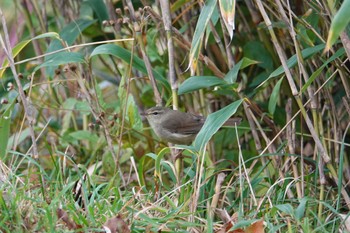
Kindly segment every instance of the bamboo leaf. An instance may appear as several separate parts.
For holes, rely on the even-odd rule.
[[[14,59],[28,44],[34,40],[45,38],[54,38],[59,39],[59,34],[55,32],[47,32],[49,33],[44,33],[37,36],[29,40],[25,40],[20,42],[14,47],[13,46],[12,53]],[[0,69],[0,78],[2,78],[3,74],[5,71],[9,63],[7,59],[5,59],[2,65],[2,67],[4,68]]]
[[[244,100],[238,100],[214,113],[210,114],[207,118],[202,128],[196,137],[194,142],[194,146],[197,151],[202,151],[211,138],[222,126],[233,114],[235,114],[238,108]]]
[[[73,52],[60,52],[46,61],[35,68],[34,71],[35,72],[41,68],[44,67],[51,67],[60,65],[64,64],[73,63],[86,63],[86,62],[83,55],[79,53]]]
[[[105,4],[103,0],[90,0],[86,1],[88,2],[90,6],[96,14],[100,22],[103,22],[103,20],[107,20],[109,18],[107,9]]]
[[[239,70],[243,69],[246,67],[250,65],[260,63],[257,61],[255,61],[245,57],[244,57],[225,75],[224,79],[227,83],[232,84],[236,82]]]
[[[349,13],[350,11],[350,0],[344,0],[344,1],[338,11],[334,17],[332,21],[327,40],[325,51],[328,51],[333,44],[335,43],[339,36],[345,29],[349,23],[350,21]]]
[[[142,59],[135,55],[133,55],[127,50],[117,45],[113,44],[104,44],[106,45],[101,45],[95,48],[91,54],[90,59],[94,56],[99,55],[111,55],[120,59],[121,59],[127,63],[130,64],[136,69],[147,75],[147,70],[145,65]],[[167,80],[155,70],[153,69],[152,71],[155,78],[162,83],[163,87],[165,87],[170,93],[170,86]]]
[[[196,69],[196,64],[198,57],[204,34],[206,28],[208,24],[212,14],[216,6],[217,0],[208,0],[202,10],[199,17],[193,37],[189,57],[189,66],[192,70]]]
[[[325,44],[322,44],[302,50],[302,56],[304,60],[305,60],[309,58],[317,53],[321,51],[325,48]],[[284,73],[284,69],[281,64],[281,66],[280,66],[270,74],[268,78],[258,86],[258,88],[262,86],[270,79],[278,76]],[[294,67],[297,63],[297,57],[298,56],[294,55],[287,60],[287,64],[288,68],[290,68]]]
[[[271,94],[268,107],[269,112],[272,116],[274,114],[278,99],[280,91],[280,87],[283,80],[283,76],[276,84]]]
[[[235,0],[219,0],[219,3],[221,15],[227,30],[230,36],[231,40],[232,40],[235,27],[234,23],[235,15]]]
[[[210,87],[223,85],[227,83],[222,79],[219,78],[215,76],[192,76],[184,81],[181,85],[178,90],[178,93],[179,95],[192,92],[197,90]]]

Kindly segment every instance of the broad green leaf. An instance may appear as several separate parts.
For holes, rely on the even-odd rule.
[[[79,19],[72,22],[70,23],[62,29],[62,30],[59,34],[61,40],[54,40],[50,43],[49,47],[46,52],[46,53],[50,53],[58,50],[63,49],[62,41],[63,41],[69,46],[73,44],[75,42],[79,35],[81,35],[84,30],[91,25],[97,21],[98,20],[84,19]],[[53,76],[55,68],[57,68],[53,66],[50,66],[45,69],[46,74],[49,76]],[[52,54],[45,56],[45,62],[58,55],[60,53],[54,53],[56,54]]]
[[[96,14],[100,22],[104,22],[103,21],[108,19],[108,12],[105,4],[103,0],[88,0],[88,2],[90,6]]]
[[[220,13],[217,7],[215,7],[210,19],[212,24],[214,25],[212,26],[216,26],[220,19]],[[205,34],[205,39],[203,41],[204,44],[207,45],[210,38],[212,37],[211,32],[211,27],[207,26],[209,27],[206,27]]]
[[[90,59],[94,56],[99,55],[111,55],[121,59],[127,63],[130,64],[136,69],[147,75],[147,71],[144,62],[140,58],[135,55],[131,56],[133,55],[127,50],[117,45],[113,44],[104,44],[106,45],[101,45],[95,48],[91,54]],[[170,86],[167,80],[155,70],[152,70],[154,76],[157,80],[161,82],[164,87],[169,91],[170,91]]]
[[[81,131],[76,131],[69,134],[72,137],[78,140],[87,140],[91,142],[92,143],[97,143],[97,142],[99,139],[99,137],[95,134],[89,131],[85,130],[79,130]]]
[[[325,62],[324,61],[323,65],[319,68],[312,74],[308,80],[303,86],[301,90],[301,93],[305,93],[304,92],[311,84],[319,75],[325,67],[327,67],[329,63],[333,61],[341,56],[345,53],[345,49],[344,48],[340,48],[338,51]]]
[[[192,76],[184,81],[180,86],[178,90],[178,93],[179,95],[195,91],[200,89],[205,88],[216,86],[218,86],[226,84],[226,83],[224,80],[219,78],[215,76]]]
[[[279,204],[281,205],[276,205],[275,207],[282,212],[291,216],[293,216],[294,210],[292,205],[288,204]]]
[[[308,59],[309,58],[315,54],[321,51],[325,48],[325,44],[322,44],[302,50],[302,56],[304,60]],[[279,67],[271,73],[267,79],[258,86],[259,87],[260,87],[266,83],[270,78],[273,78],[278,76],[284,73],[284,69],[283,69],[282,65]],[[297,57],[298,56],[294,55],[287,60],[287,65],[289,69],[293,67],[297,64]]]
[[[267,49],[266,49],[264,44],[260,41],[249,41],[243,46],[244,57],[258,61],[257,66],[264,68],[266,70],[271,72],[273,69],[273,60],[271,55]]]
[[[308,59],[308,58],[317,53],[323,50],[325,46],[325,44],[321,44],[316,46],[304,49],[302,52],[302,56],[304,60]],[[297,63],[297,56],[296,54],[287,60],[287,64],[288,68],[290,68],[294,67]],[[270,74],[269,78],[272,78],[280,75],[284,73],[284,70],[282,66],[281,66],[278,68]]]
[[[34,69],[34,73],[35,72],[41,68],[44,67],[50,67],[55,66],[55,67],[59,65],[71,63],[86,63],[86,62],[83,55],[79,53],[73,52],[61,52],[54,56],[52,57],[41,64]]]
[[[73,111],[73,108],[81,113],[81,114],[86,115],[90,115],[92,111],[91,108],[90,104],[85,100],[80,100],[82,101],[76,101],[75,106],[74,106],[71,108],[63,108],[66,109],[72,109]],[[72,99],[71,97],[70,99]]]
[[[257,64],[258,62],[245,57],[244,57],[236,64],[235,64],[233,68],[225,75],[224,79],[227,83],[232,84],[236,82],[237,78],[237,77],[239,70],[243,69],[248,66],[253,64]]]
[[[73,43],[82,32],[88,27],[97,21],[98,20],[80,19],[79,19],[65,26],[59,34],[60,38],[68,45],[72,45]],[[52,52],[63,48],[62,42],[59,40],[53,40],[50,44],[48,49],[47,52]],[[47,56],[46,58],[47,60],[51,57]]]
[[[280,91],[280,87],[283,80],[283,76],[276,84],[271,94],[268,106],[269,113],[272,115],[274,114],[275,110],[279,95]]]
[[[350,10],[350,0],[344,0],[342,4],[332,21],[328,36],[325,50],[328,51],[333,44],[335,43],[339,36],[345,29],[349,23],[350,22],[350,18],[349,14]]]
[[[44,33],[37,36],[29,40],[25,40],[18,43],[12,50],[12,55],[14,59],[30,42],[37,39],[48,38],[54,38],[59,39],[59,37],[58,33],[54,32],[47,32],[49,33]],[[5,59],[2,65],[3,68],[0,71],[0,78],[2,78],[4,71],[5,73],[6,67],[9,63],[7,59]]]
[[[194,67],[195,69],[195,66],[199,53],[203,36],[212,14],[216,6],[217,0],[207,0],[205,4],[201,11],[195,30],[192,41],[191,48],[189,56],[189,67]]]
[[[301,220],[304,216],[305,215],[306,205],[308,200],[307,197],[303,197],[300,201],[300,203],[298,207],[296,208],[295,212],[295,216],[297,220]]]
[[[194,143],[194,147],[195,147],[197,151],[202,151],[211,138],[223,125],[237,110],[243,101],[244,100],[238,100],[223,108],[218,111],[213,113],[208,116],[202,128],[196,137]]]
[[[12,110],[14,106],[15,101],[12,102],[14,103],[8,104],[8,107],[4,113],[0,115],[0,136],[1,140],[0,141],[0,160],[3,159],[6,154],[9,138],[10,129],[11,121],[11,116]]]
[[[219,0],[219,3],[221,15],[227,30],[230,36],[231,40],[232,40],[235,27],[234,23],[235,15],[235,4],[236,0]]]

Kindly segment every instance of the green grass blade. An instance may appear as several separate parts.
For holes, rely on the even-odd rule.
[[[272,115],[274,114],[276,107],[280,91],[280,87],[282,83],[283,79],[283,76],[276,84],[271,94],[268,106],[269,113]]]

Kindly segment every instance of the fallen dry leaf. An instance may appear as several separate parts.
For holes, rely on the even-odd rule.
[[[58,220],[62,220],[66,225],[69,228],[67,229],[73,230],[80,229],[81,227],[81,226],[77,224],[73,221],[69,219],[67,212],[60,208],[58,208],[56,212],[58,219]]]
[[[259,221],[254,222],[252,225],[246,228],[245,233],[264,233],[264,223],[263,225],[264,221],[263,220],[259,220]]]
[[[229,230],[233,227],[232,222],[228,222],[225,224],[224,224],[222,228],[215,232],[216,233],[264,233],[264,224],[263,226],[264,221],[262,220],[254,222],[252,225],[251,225],[246,228],[245,230],[240,228],[239,229],[231,230]]]
[[[119,215],[117,216],[116,216],[107,220],[103,227],[107,231],[105,232],[118,233],[130,233],[130,231],[129,227],[126,222],[122,219],[120,215]]]

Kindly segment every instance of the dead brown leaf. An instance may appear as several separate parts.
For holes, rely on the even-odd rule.
[[[252,225],[246,228],[245,233],[264,233],[264,223],[263,225],[264,221],[263,220],[259,220],[259,221],[254,222]]]
[[[263,226],[264,221],[263,220],[259,220],[254,223],[246,228],[245,230],[240,228],[239,229],[231,230],[229,230],[233,227],[232,222],[228,222],[222,226],[222,228],[215,232],[218,233],[264,233],[264,224]]]
[[[81,226],[77,224],[72,220],[69,219],[67,212],[60,208],[58,208],[56,212],[57,214],[58,220],[62,220],[66,225],[69,228],[67,229],[73,230],[80,229],[81,227]]]
[[[107,220],[103,227],[107,230],[108,230],[112,233],[130,233],[130,231],[129,227],[125,221],[124,221],[120,215],[118,215],[114,217]]]

